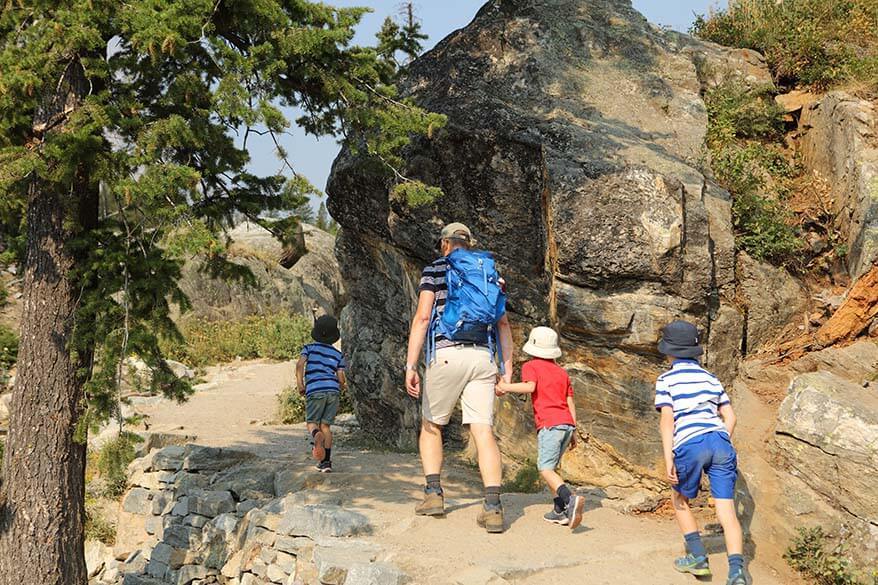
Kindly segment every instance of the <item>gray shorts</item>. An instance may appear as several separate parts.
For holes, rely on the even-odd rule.
[[[338,411],[340,398],[339,392],[316,392],[306,395],[306,422],[316,424],[333,424]]]
[[[569,446],[571,440],[575,431],[575,427],[568,425],[560,425],[551,427],[540,429],[538,433],[538,460],[537,464],[538,470],[554,470],[559,466],[562,456]]]

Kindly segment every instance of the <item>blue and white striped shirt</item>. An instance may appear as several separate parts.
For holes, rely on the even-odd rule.
[[[311,394],[317,392],[340,392],[340,385],[337,372],[346,368],[344,357],[341,352],[331,345],[315,342],[304,346],[301,352],[301,356],[306,358],[305,377],[306,394]]]
[[[658,411],[667,406],[673,409],[675,426],[674,431],[674,450],[694,437],[713,431],[728,433],[718,413],[719,407],[730,403],[730,399],[718,379],[702,367],[696,359],[678,359],[673,364],[670,370],[658,377],[656,384],[655,406]]]

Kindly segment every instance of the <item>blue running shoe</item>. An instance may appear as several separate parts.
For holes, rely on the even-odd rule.
[[[744,572],[742,571],[738,571],[729,575],[726,585],[749,585]]]
[[[710,576],[712,575],[707,557],[697,557],[691,554],[687,554],[686,556],[676,559],[674,563],[675,568],[678,572],[691,574],[697,576]]]

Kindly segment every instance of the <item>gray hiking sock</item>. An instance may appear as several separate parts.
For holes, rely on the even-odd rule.
[[[492,507],[498,507],[501,505],[500,494],[500,486],[485,486],[485,502],[487,506]]]
[[[425,476],[426,482],[426,486],[425,491],[435,493],[442,494],[442,489],[441,485],[440,474],[429,474]]]

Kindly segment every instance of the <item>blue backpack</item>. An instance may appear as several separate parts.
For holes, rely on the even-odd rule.
[[[435,338],[439,334],[452,341],[477,343],[488,347],[493,358],[495,350],[499,357],[498,362],[502,374],[502,352],[496,336],[495,324],[506,313],[506,296],[503,290],[493,257],[489,252],[468,250],[460,248],[448,254],[446,276],[447,296],[443,311],[439,316],[435,308],[428,333],[427,350],[427,363],[431,362],[435,352]]]

